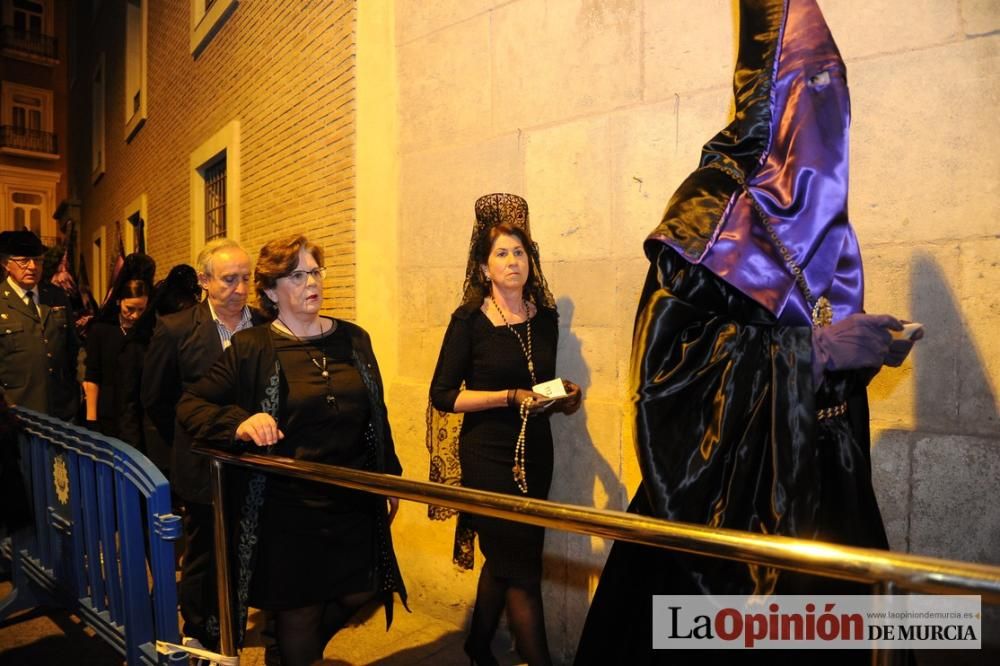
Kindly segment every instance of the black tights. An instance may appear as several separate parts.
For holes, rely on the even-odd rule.
[[[470,629],[465,645],[466,652],[478,664],[489,665],[498,663],[489,648],[506,605],[509,624],[520,656],[531,666],[548,666],[552,663],[547,644],[540,584],[540,579],[526,580],[496,577],[491,574],[488,562],[483,566],[478,583],[477,596]]]
[[[275,619],[276,638],[283,666],[308,666],[322,659],[324,647],[337,631],[363,606],[375,596],[375,592],[363,592],[348,595],[323,603],[298,608],[274,611]]]

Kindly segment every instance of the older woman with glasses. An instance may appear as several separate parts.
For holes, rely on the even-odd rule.
[[[189,389],[178,404],[178,419],[200,446],[266,452],[295,459],[401,475],[386,414],[381,378],[367,332],[350,322],[323,316],[323,250],[300,235],[267,243],[260,251],[254,281],[261,306],[274,317],[274,322],[235,334],[230,348],[203,379]],[[389,525],[398,503],[365,493],[281,476],[251,473],[237,485],[238,502],[231,520],[234,572],[240,622],[245,623],[247,605],[275,612],[278,645],[284,665],[309,664],[321,659],[325,644],[362,605],[379,596],[391,621],[393,591],[405,599],[405,591],[392,547]]]

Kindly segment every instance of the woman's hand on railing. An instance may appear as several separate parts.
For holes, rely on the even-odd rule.
[[[236,431],[236,438],[245,442],[252,442],[258,446],[272,446],[284,437],[276,422],[269,414],[261,412],[251,416],[239,424]]]

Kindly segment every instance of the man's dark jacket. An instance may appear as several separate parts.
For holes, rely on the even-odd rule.
[[[176,406],[183,390],[200,379],[222,354],[223,350],[216,323],[206,299],[194,307],[159,318],[145,358],[141,396],[147,415],[165,442],[172,442],[171,485],[175,492],[184,500],[206,504],[211,502],[208,458],[191,452],[191,439],[176,423]],[[264,318],[252,312],[255,325],[264,322]]]

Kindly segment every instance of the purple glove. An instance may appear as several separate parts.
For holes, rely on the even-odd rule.
[[[820,384],[824,370],[834,371],[864,368],[877,368],[882,367],[893,339],[888,329],[901,330],[903,325],[895,318],[889,315],[872,315],[856,313],[829,326],[813,329],[812,345],[813,353],[813,375],[815,386]]]
[[[891,367],[899,367],[905,360],[916,341],[922,339],[924,335],[923,329],[916,332],[911,339],[894,339],[890,344],[888,352],[885,359],[884,364]],[[901,323],[909,323],[904,321]]]

